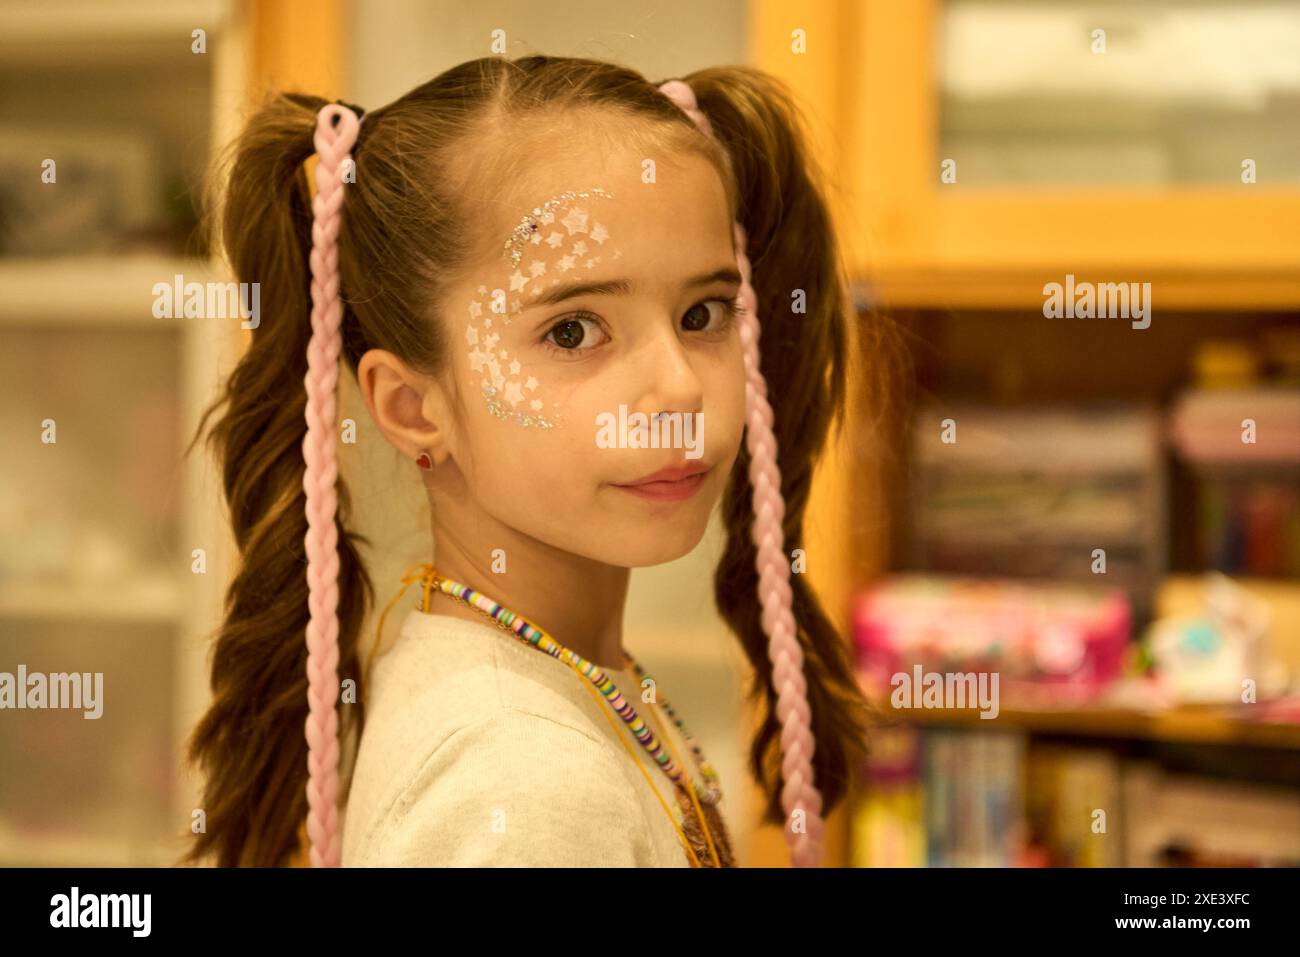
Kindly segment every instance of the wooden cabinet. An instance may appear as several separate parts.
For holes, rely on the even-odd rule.
[[[754,2],[753,56],[756,65],[786,79],[817,115],[819,157],[832,177],[837,217],[850,269],[873,303],[898,307],[1034,307],[1042,304],[1044,284],[1070,275],[1095,282],[1150,281],[1157,309],[1286,309],[1300,307],[1300,181],[1269,178],[1277,172],[1261,168],[1253,185],[1241,182],[1235,164],[1213,183],[1064,185],[964,185],[964,155],[946,156],[940,146],[944,102],[941,40],[947,4],[936,0],[832,0],[812,6],[772,0]],[[1162,11],[1143,4],[1123,17],[1127,27],[1150,29]],[[1104,55],[1119,69],[1124,57],[1124,38],[1117,35]],[[1079,19],[1078,42],[1082,50],[1092,43],[1088,18]],[[792,33],[805,30],[806,53],[792,52]],[[956,182],[943,183],[944,160],[956,163]],[[988,70],[1009,51],[989,48]],[[1062,95],[1059,109],[1068,110],[1074,101]],[[1291,109],[1291,124],[1300,124],[1300,109]],[[1178,69],[1196,72],[1195,62]]]

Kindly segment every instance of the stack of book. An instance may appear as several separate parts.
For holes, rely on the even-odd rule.
[[[1155,763],[1106,750],[1044,743],[1013,732],[930,730],[885,726],[872,733],[872,753],[850,804],[852,866],[908,867],[1061,866],[1065,867],[1248,866],[1300,866],[1300,809],[1292,791],[1166,771]]]
[[[1170,412],[1169,432],[1177,455],[1193,476],[1196,511],[1196,557],[1201,567],[1248,576],[1300,578],[1300,389],[1282,386],[1261,386],[1249,388],[1188,391],[1179,397]]]
[[[915,473],[911,476],[910,567],[931,572],[1110,584],[1125,590],[1140,622],[1146,618],[1153,589],[1165,573],[1167,556],[1166,483],[1159,412],[1155,407],[1118,405],[1051,407],[1029,410],[994,408],[976,404],[950,403],[924,409],[915,417]]]

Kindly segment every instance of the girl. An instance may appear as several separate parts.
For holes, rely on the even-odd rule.
[[[828,214],[788,92],[753,68],[710,68],[661,87],[620,66],[585,59],[533,57],[465,62],[373,113],[305,96],[281,95],[254,116],[238,144],[223,206],[222,239],[239,280],[260,283],[263,320],[225,390],[210,438],[219,452],[241,565],[230,587],[212,664],[213,702],[190,741],[190,757],[204,769],[207,824],[186,857],[229,865],[597,865],[730,866],[716,775],[671,704],[623,645],[621,619],[630,568],[672,561],[694,548],[720,498],[728,541],[714,580],[717,607],[753,665],[765,710],[749,762],[768,798],[765,819],[783,826],[796,865],[818,863],[823,812],[836,806],[865,747],[866,711],[843,643],[801,576],[790,576],[789,549],[798,546],[813,466],[843,402],[850,311]],[[335,389],[341,353],[379,430],[421,473],[433,516],[432,562],[407,574],[421,594],[389,649],[363,647],[361,629],[373,596],[336,473]],[[340,787],[340,723],[355,760]],[[302,166],[317,153],[314,205]]]

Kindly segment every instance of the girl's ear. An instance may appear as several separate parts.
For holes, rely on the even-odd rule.
[[[452,455],[453,418],[451,406],[442,386],[431,376],[413,370],[397,356],[385,350],[371,349],[361,357],[357,371],[358,383],[369,412],[379,429],[399,451],[413,460],[423,451],[427,451],[435,467]]]

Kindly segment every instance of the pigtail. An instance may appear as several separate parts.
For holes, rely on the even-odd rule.
[[[340,315],[337,240],[342,199],[339,168],[356,136],[356,116],[313,97],[284,94],[258,111],[238,140],[221,213],[221,235],[237,279],[259,283],[263,317],[222,395],[200,422],[196,442],[212,413],[225,409],[207,437],[223,464],[223,485],[241,563],[227,591],[224,620],[216,636],[211,669],[212,704],[191,735],[188,758],[205,772],[203,800],[207,829],[196,837],[184,860],[191,863],[210,857],[219,865],[283,866],[299,852],[304,818],[315,864],[338,864],[339,731],[337,710],[340,671],[361,681],[356,647],[371,588],[352,537],[335,513],[347,514],[347,490],[337,480],[335,417]],[[315,150],[320,153],[314,223],[303,163]],[[361,730],[361,695],[348,710]]]
[[[850,308],[830,215],[814,173],[793,98],[774,78],[749,67],[705,69],[686,78],[696,102],[687,102],[678,83],[661,88],[726,148],[737,185],[736,243],[742,276],[741,331],[746,367],[746,440],[722,503],[728,542],[715,576],[715,598],[721,614],[740,639],[755,672],[754,696],[761,695],[766,710],[751,749],[751,769],[770,796],[764,819],[782,825],[796,866],[816,865],[820,857],[822,812],[834,808],[846,793],[855,766],[865,754],[870,711],[856,680],[849,650],[802,576],[791,577],[787,547],[799,543],[815,464],[835,420],[843,415]],[[792,312],[791,294],[804,289],[808,303],[806,315]],[[779,404],[775,415],[768,401],[769,390]]]

